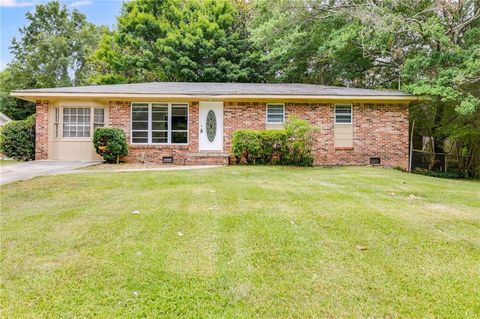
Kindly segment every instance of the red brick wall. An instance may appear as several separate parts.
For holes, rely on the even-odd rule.
[[[241,129],[251,129],[260,130],[265,129],[266,115],[266,103],[256,102],[224,102],[224,150],[229,152],[231,148],[231,139],[234,131]]]
[[[188,135],[189,145],[140,145],[130,144],[130,129],[131,103],[127,101],[111,101],[109,104],[109,126],[120,128],[126,131],[129,144],[129,153],[125,160],[129,162],[161,162],[163,157],[173,157],[176,164],[197,164],[201,162],[198,157],[190,156],[198,152],[198,133],[199,129],[198,124],[198,108],[199,110],[198,102],[189,102],[189,130]],[[215,163],[215,159],[206,159],[203,161],[213,164]]]
[[[109,103],[108,118],[109,126],[123,129],[127,136],[128,142],[130,139],[130,115],[131,117],[130,104],[132,102],[126,101],[110,101]]]
[[[35,147],[35,160],[44,160],[48,159],[48,105],[49,105],[48,101],[44,101],[36,100],[36,124]]]
[[[371,157],[380,157],[381,165],[406,169],[408,165],[408,106],[401,104],[370,104],[354,103],[353,108],[353,149],[336,149],[334,145],[334,104],[301,104],[287,103],[286,108],[286,116],[295,115],[308,120],[322,129],[317,135],[317,144],[314,150],[316,165],[368,165]]]
[[[314,125],[320,128],[320,132],[316,136],[317,141],[314,149],[315,165],[368,165],[371,157],[381,157],[381,165],[393,167],[397,166],[406,169],[408,165],[408,106],[401,104],[370,104],[354,103],[353,108],[353,149],[336,149],[334,143],[334,104],[322,103],[285,103],[286,120],[291,116],[297,116],[307,120]],[[226,151],[230,151],[232,134],[235,130],[247,128],[254,129],[265,129],[266,103],[226,102],[224,114],[225,130],[224,146]]]
[[[368,104],[356,103],[353,107],[353,149],[335,149],[334,142],[334,104],[318,103],[286,103],[286,118],[294,115],[307,120],[320,128],[314,150],[315,165],[365,165],[369,164],[370,157],[380,157],[383,165],[407,168],[408,162],[408,108],[401,104]],[[136,162],[160,162],[164,156],[173,156],[178,164],[224,163],[225,159],[217,157],[203,157],[198,154],[198,102],[191,102],[189,106],[189,145],[129,145],[129,154],[126,160]],[[228,153],[231,149],[231,138],[234,131],[240,129],[265,129],[266,103],[260,102],[224,102],[224,150]],[[110,126],[124,128],[129,138],[130,130],[130,102],[111,101],[109,109]]]

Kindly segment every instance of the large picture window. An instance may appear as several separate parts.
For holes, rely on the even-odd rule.
[[[103,127],[105,123],[105,108],[85,107],[58,107],[54,109],[54,135],[57,139],[59,134],[58,127],[62,127],[62,138],[79,138],[91,137],[93,130],[99,127]],[[63,115],[59,115],[61,111]]]
[[[63,137],[90,137],[90,116],[91,108],[78,107],[74,108],[63,108]]]
[[[188,105],[179,103],[132,103],[132,143],[137,144],[188,144]]]

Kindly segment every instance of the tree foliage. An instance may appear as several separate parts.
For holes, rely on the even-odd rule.
[[[480,2],[476,0],[445,1],[441,0],[327,1],[315,0],[257,0],[253,2],[254,15],[250,25],[253,41],[266,50],[262,60],[268,65],[266,74],[271,81],[299,82],[385,89],[399,89],[427,98],[411,108],[412,120],[416,120],[416,136],[430,136],[433,151],[444,152],[447,144],[455,148],[455,154],[469,156],[467,166],[476,166],[480,177],[480,115]]]
[[[36,5],[35,11],[26,13],[27,25],[19,29],[20,37],[12,40],[10,49],[13,55],[13,61],[8,65],[7,69],[1,72],[0,97],[0,110],[15,119],[20,119],[34,112],[34,105],[9,97],[10,91],[16,89],[69,86],[86,84],[90,72],[87,60],[92,51],[96,47],[100,34],[100,28],[86,21],[86,16],[76,9],[70,10],[64,5],[60,5],[59,1],[52,1],[47,3]]]
[[[24,84],[28,87],[48,87],[81,85],[85,83],[87,76],[87,57],[96,45],[98,38],[98,27],[86,21],[86,16],[76,9],[70,10],[64,5],[60,5],[58,1],[52,1],[42,5],[37,5],[33,13],[29,12],[25,15],[29,23],[20,30],[20,38],[12,40],[11,51],[14,56],[14,61],[10,66],[11,72]]]
[[[10,92],[20,87],[15,78],[12,74],[8,68],[0,72],[0,111],[7,115],[11,118],[15,120],[19,120],[24,119],[30,115],[35,113],[35,105],[32,103],[26,101],[20,100],[10,96]]]
[[[125,3],[118,19],[117,29],[104,34],[99,47],[94,56],[93,62],[96,67],[97,75],[93,80],[98,83],[144,82],[155,81],[223,81],[234,82],[258,81],[259,76],[255,57],[259,54],[249,41],[244,22],[239,19],[242,13],[229,0],[166,0],[162,1],[136,0]]]

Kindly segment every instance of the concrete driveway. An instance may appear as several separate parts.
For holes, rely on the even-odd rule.
[[[40,161],[36,161],[0,166],[0,184],[10,183],[16,181],[29,179],[33,177],[67,173],[74,169],[94,165],[99,163],[102,161],[57,161],[44,160]]]

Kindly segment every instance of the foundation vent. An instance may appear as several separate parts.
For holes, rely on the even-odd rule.
[[[167,164],[173,163],[173,157],[163,157],[162,159],[162,163],[169,163]]]

